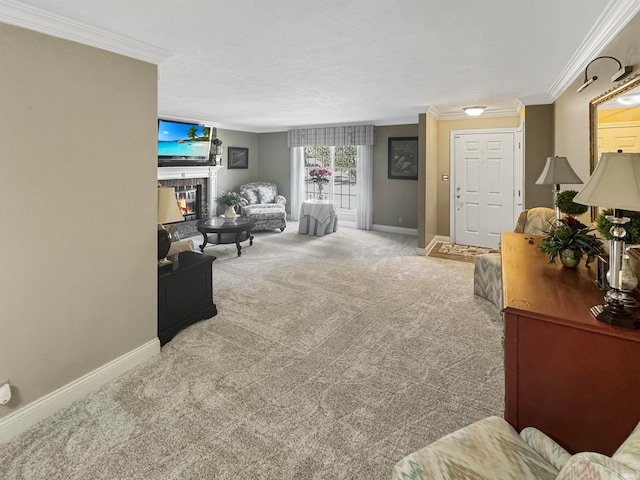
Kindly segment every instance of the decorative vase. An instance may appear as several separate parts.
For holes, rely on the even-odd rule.
[[[317,199],[322,201],[323,199],[324,201],[323,188],[323,184],[321,183],[317,183],[319,192],[317,196]]]
[[[225,211],[224,213],[224,217],[227,218],[235,218],[236,216],[236,214],[235,209],[233,205],[228,205],[230,206],[227,206]]]
[[[563,266],[570,268],[575,268],[579,264],[581,257],[581,252],[572,249],[566,248],[568,249],[563,249],[560,253],[560,260]]]

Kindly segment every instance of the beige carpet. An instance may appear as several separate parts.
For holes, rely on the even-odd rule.
[[[437,242],[428,254],[429,257],[446,259],[473,263],[476,255],[488,253],[495,250],[487,248],[454,244],[446,242]]]
[[[297,224],[291,223],[284,233],[259,233],[238,259],[233,245],[207,248],[219,257],[214,263],[214,297],[220,314],[184,330],[162,349],[162,353],[0,447],[0,479],[364,479],[388,479],[394,464],[407,454],[456,429],[481,418],[503,412],[503,373],[499,313],[490,303],[472,296],[472,264],[415,256],[416,237],[342,228],[336,233],[320,238],[297,235]]]

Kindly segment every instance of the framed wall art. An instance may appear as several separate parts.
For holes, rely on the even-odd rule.
[[[418,180],[418,137],[392,137],[388,139],[388,179],[401,179]]]
[[[228,147],[228,169],[248,169],[248,148],[232,147]]]

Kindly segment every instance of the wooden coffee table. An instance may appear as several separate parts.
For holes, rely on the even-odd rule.
[[[208,243],[217,245],[222,244],[231,244],[235,242],[238,256],[241,256],[242,247],[239,243],[248,240],[252,246],[254,237],[251,235],[251,231],[257,223],[257,219],[241,216],[239,216],[234,219],[219,217],[215,217],[199,220],[196,224],[196,228],[204,236],[204,242],[199,247],[202,253]]]

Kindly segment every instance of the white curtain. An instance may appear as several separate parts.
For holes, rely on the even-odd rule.
[[[304,147],[291,147],[291,190],[290,197],[291,221],[298,221],[300,208],[303,200],[304,184]]]
[[[356,224],[356,228],[364,230],[372,230],[372,224],[373,196],[372,194],[373,174],[373,147],[369,145],[357,145],[357,183],[356,187],[357,191]]]

